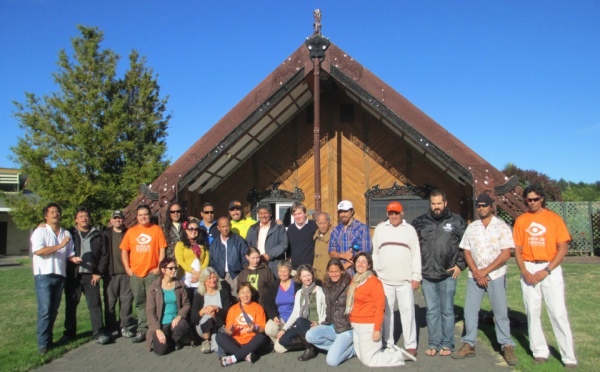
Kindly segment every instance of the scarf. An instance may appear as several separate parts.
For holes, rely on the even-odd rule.
[[[192,243],[191,247],[190,247],[198,259],[200,260],[201,255],[202,251],[202,247],[197,244],[198,243],[194,243],[196,242]]]
[[[362,284],[373,274],[371,270],[368,270],[362,274],[358,274],[353,277],[352,281],[349,286],[348,293],[347,291],[346,307],[345,314],[349,314],[352,310],[354,303],[354,296],[356,288]]]
[[[310,300],[310,295],[314,290],[316,286],[316,282],[313,281],[309,286],[304,286],[303,284],[301,291],[301,298],[303,299],[301,304],[299,316],[303,318],[308,319],[309,318]]]

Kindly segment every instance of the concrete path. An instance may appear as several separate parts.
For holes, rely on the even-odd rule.
[[[219,370],[236,371],[248,370],[263,371],[341,371],[368,370],[356,357],[337,367],[329,367],[325,362],[325,354],[320,354],[316,359],[306,362],[301,362],[296,359],[302,352],[292,352],[284,354],[273,353],[261,357],[254,365],[244,362],[225,368],[221,367],[215,353],[207,355],[202,354],[199,347],[194,348],[187,346],[181,350],[159,357],[147,350],[145,344],[133,344],[130,339],[118,338],[115,342],[107,345],[101,345],[91,342],[69,352],[62,357],[36,370],[41,372],[54,371],[113,371],[194,371],[198,370],[211,371]],[[427,344],[427,332],[424,319],[425,306],[423,298],[419,290],[414,298],[417,303],[417,318],[419,329],[418,362],[407,362],[406,369],[422,371],[452,371],[463,372],[469,370],[477,371],[510,370],[498,353],[478,343],[476,357],[459,360],[439,356],[431,357],[424,355]],[[462,322],[456,326],[456,346],[461,347],[460,336],[462,330]],[[397,345],[403,345],[400,340]]]

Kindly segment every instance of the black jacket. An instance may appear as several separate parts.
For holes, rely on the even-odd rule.
[[[93,230],[90,234],[90,240],[92,260],[92,274],[103,275],[108,274],[109,257],[103,235],[97,230]],[[81,257],[81,242],[80,235],[75,227],[70,230],[74,244],[75,256]],[[79,265],[73,263],[67,260],[67,279],[77,278]]]
[[[278,279],[271,283],[269,288],[265,294],[264,307],[267,317],[267,319],[273,319],[280,316],[278,308],[275,302],[277,294],[281,281]],[[301,289],[302,285],[301,283],[296,283],[292,278],[292,283],[294,286],[294,294]]]
[[[222,305],[222,309],[218,311],[216,316],[215,321],[217,328],[225,325],[226,317],[230,307],[231,307],[231,301],[230,292],[228,289],[222,288],[220,291],[220,297]],[[201,317],[199,314],[200,310],[204,307],[204,296],[198,293],[196,289],[195,292],[192,304],[191,317],[191,321],[194,326],[200,324]],[[203,285],[202,283],[199,285]]]
[[[412,223],[419,237],[419,241],[421,249],[422,271],[422,277],[431,281],[440,281],[450,277],[453,273],[446,271],[456,265],[463,271],[466,267],[462,251],[458,246],[466,228],[466,224],[463,218],[447,209],[446,215],[441,220],[436,220],[432,217],[430,212],[416,218]]]
[[[113,257],[112,240],[112,228],[107,228],[102,234],[104,238],[106,248],[108,252],[109,257],[108,260],[108,272],[106,273],[113,275],[114,273]],[[124,226],[123,226],[121,235],[124,237],[127,230],[128,229]],[[117,257],[116,258],[116,259],[121,260],[121,256]]]
[[[352,327],[347,314],[345,314],[346,304],[347,290],[351,280],[348,275],[344,275],[337,283],[331,283],[329,287],[324,286],[322,287],[325,294],[326,302],[326,318],[323,324],[328,325],[333,324],[335,332],[338,334],[352,329]]]

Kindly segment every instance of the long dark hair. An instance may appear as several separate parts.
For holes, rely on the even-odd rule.
[[[332,266],[336,266],[340,269],[341,273],[341,274],[340,278],[338,282],[343,282],[343,281],[347,275],[347,274],[340,259],[339,259],[333,258],[335,259],[330,259],[326,266],[327,270],[323,279],[323,287],[328,288],[334,284],[334,283],[330,278],[327,272],[328,272],[330,267]]]
[[[182,230],[187,230],[188,226],[193,223],[200,227],[199,221],[195,219],[183,222],[182,228],[181,241],[186,248],[190,248],[192,246],[192,242],[189,238],[187,234]],[[207,249],[206,244],[205,246],[207,235],[206,230],[200,228],[195,243],[202,247],[203,249]]]
[[[168,240],[169,233],[170,235],[170,230],[173,225],[173,220],[172,220],[170,211],[171,209],[174,205],[178,206],[181,211],[180,215],[180,219],[179,222],[183,224],[183,223],[186,219],[183,209],[180,203],[178,202],[173,202],[169,204],[166,212],[166,216],[165,221],[163,225],[163,229],[164,233]],[[180,234],[183,235],[187,235],[185,234]]]

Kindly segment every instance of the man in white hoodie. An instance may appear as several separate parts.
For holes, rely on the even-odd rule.
[[[419,288],[421,279],[421,256],[418,236],[413,226],[403,220],[403,207],[398,201],[389,202],[387,207],[388,219],[377,226],[373,235],[373,256],[374,268],[383,284],[386,297],[386,306],[383,327],[383,341],[389,349],[395,343],[393,334],[394,322],[393,312],[397,302],[400,313],[405,350],[416,356],[417,341],[416,324],[414,310],[414,290]]]

